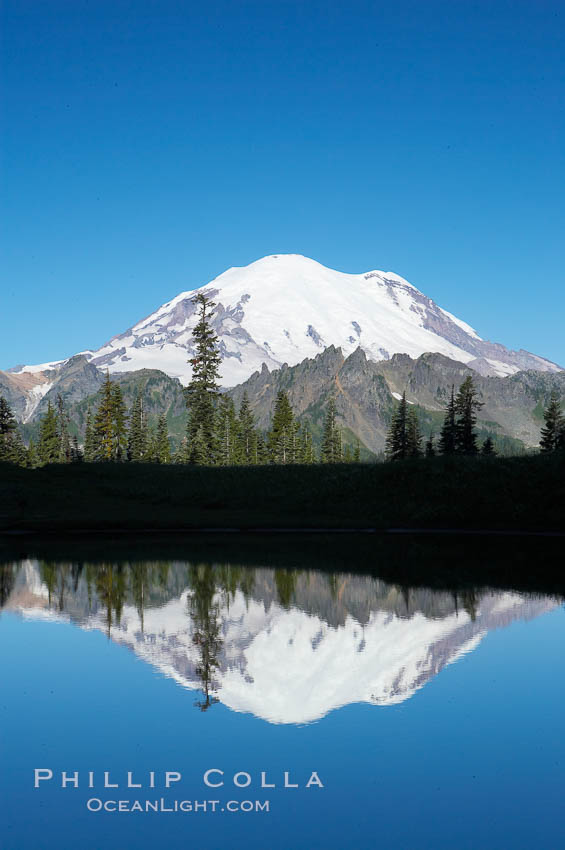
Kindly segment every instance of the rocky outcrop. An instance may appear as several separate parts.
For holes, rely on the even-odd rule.
[[[522,372],[506,377],[485,377],[463,364],[439,354],[428,353],[414,359],[404,354],[393,355],[391,359],[376,362],[368,359],[360,347],[345,359],[340,350],[332,346],[322,353],[294,367],[285,366],[271,373],[265,368],[230,392],[237,405],[247,391],[259,425],[267,426],[278,390],[285,390],[299,418],[310,423],[315,433],[321,428],[326,404],[331,396],[335,397],[339,423],[350,433],[357,436],[371,452],[382,452],[396,398],[406,391],[407,401],[418,406],[424,429],[438,431],[452,386],[457,390],[466,376],[472,375],[483,405],[478,419],[481,432],[517,441],[526,446],[537,446],[545,407],[554,388],[565,398],[565,372],[552,373],[532,371]]]

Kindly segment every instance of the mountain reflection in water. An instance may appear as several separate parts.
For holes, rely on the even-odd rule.
[[[71,564],[29,560],[0,567],[0,605],[27,618],[72,622],[83,629],[104,631],[112,641],[126,646],[168,678],[197,693],[197,704],[203,711],[219,701],[234,711],[249,712],[272,723],[301,724],[317,720],[332,710],[351,703],[365,702],[383,706],[405,701],[446,666],[475,648],[488,631],[520,619],[531,619],[556,607],[560,600],[508,592],[474,591],[453,592],[396,586],[366,575],[170,562],[106,564]]]

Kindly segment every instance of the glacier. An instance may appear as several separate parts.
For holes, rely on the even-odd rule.
[[[196,293],[202,292],[212,297],[217,306],[213,318],[222,356],[221,383],[226,388],[237,385],[265,366],[271,371],[286,363],[291,366],[316,355],[332,344],[347,356],[360,346],[370,360],[390,359],[393,354],[405,353],[415,358],[426,352],[439,353],[469,366],[482,374],[506,376],[522,370],[559,371],[561,367],[544,358],[525,351],[510,351],[502,345],[484,340],[471,326],[440,307],[409,282],[395,273],[375,270],[357,274],[336,271],[302,255],[284,254],[267,256],[243,267],[232,267],[200,288],[183,292],[99,348],[80,352],[93,364],[112,373],[156,368],[186,384],[191,378],[190,359],[193,355],[192,331],[196,321],[196,311],[192,299]],[[20,366],[11,370],[14,374],[48,372],[68,361],[63,360],[37,366]]]

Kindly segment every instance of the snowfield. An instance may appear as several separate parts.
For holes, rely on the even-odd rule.
[[[484,341],[472,327],[437,305],[410,283],[395,273],[375,270],[359,274],[350,274],[332,270],[309,258],[299,255],[271,255],[243,267],[231,268],[199,289],[183,292],[97,350],[81,352],[94,364],[111,372],[133,371],[144,368],[161,370],[185,384],[191,379],[191,368],[187,361],[193,356],[192,331],[197,319],[192,299],[198,291],[212,296],[217,306],[213,320],[222,352],[221,381],[226,388],[244,381],[265,364],[269,370],[314,357],[330,345],[340,347],[346,357],[359,346],[371,360],[389,359],[395,353],[405,353],[415,358],[426,352],[435,352],[471,366],[484,374],[509,375],[526,368],[558,372],[558,365],[524,351],[512,352],[499,345]],[[60,364],[21,367],[20,371],[42,371]]]

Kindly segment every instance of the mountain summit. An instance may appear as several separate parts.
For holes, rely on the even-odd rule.
[[[509,375],[521,370],[560,371],[556,364],[525,351],[510,351],[501,345],[483,340],[469,325],[444,310],[403,278],[393,273],[374,270],[359,274],[348,274],[329,269],[303,255],[269,255],[244,267],[231,268],[199,289],[183,292],[148,316],[95,351],[81,351],[93,365],[116,373],[146,368],[159,369],[187,384],[192,374],[187,360],[193,355],[192,332],[196,319],[192,299],[197,291],[210,295],[217,304],[213,325],[219,337],[222,357],[221,380],[226,388],[245,380],[265,364],[271,370],[285,363],[292,365],[313,357],[331,345],[341,348],[345,357],[360,346],[370,360],[388,360],[397,352],[417,357],[425,352],[436,352],[467,365],[484,375]],[[42,371],[57,364],[17,367],[13,373]]]

